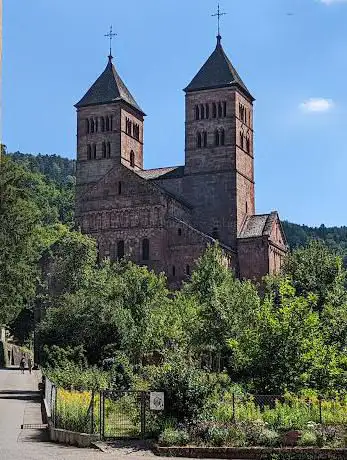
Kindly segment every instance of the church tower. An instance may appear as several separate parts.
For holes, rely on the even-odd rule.
[[[254,184],[253,116],[253,105],[254,99],[243,82],[224,51],[221,42],[221,37],[218,33],[216,47],[208,59],[190,83],[185,89],[186,97],[185,162],[185,176],[190,176],[193,189],[200,189],[199,196],[195,196],[195,205],[201,210],[197,212],[197,223],[206,233],[211,234],[235,249],[237,245],[237,237],[247,217],[255,213]]]
[[[77,169],[76,173],[77,191],[77,204],[87,185],[95,183],[114,167],[121,164],[132,170],[143,170],[143,143],[144,113],[141,109],[120,77],[112,61],[111,53],[108,58],[108,62],[103,72],[83,97],[75,106],[77,110]]]

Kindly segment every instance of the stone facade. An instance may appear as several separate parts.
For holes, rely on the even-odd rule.
[[[113,260],[127,256],[137,263],[167,274],[170,285],[174,287],[190,276],[196,262],[208,244],[218,240],[223,248],[227,262],[240,278],[259,279],[266,274],[278,271],[287,248],[285,236],[277,213],[257,216],[255,212],[253,126],[253,98],[228,59],[221,45],[221,38],[217,36],[217,46],[208,60],[186,89],[185,166],[147,170],[143,169],[143,144],[144,114],[120,78],[112,63],[111,56],[104,72],[77,105],[77,179],[76,218],[82,231],[96,238],[101,258],[109,257]]]

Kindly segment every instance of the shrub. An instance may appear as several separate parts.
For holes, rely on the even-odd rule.
[[[45,369],[45,375],[58,387],[63,388],[68,390],[72,389],[79,390],[89,390],[93,389],[96,390],[109,388],[110,384],[110,378],[109,373],[101,371],[96,368],[88,368],[84,370],[72,363],[67,363],[64,369]]]
[[[171,428],[166,428],[161,434],[158,441],[161,446],[184,446],[188,444],[190,439],[189,435],[186,430],[182,429],[178,430]]]
[[[306,446],[316,446],[317,444],[317,436],[315,432],[311,431],[303,431],[301,437],[298,441],[298,445],[301,446],[305,447]]]
[[[254,446],[260,446],[275,447],[280,444],[280,435],[275,431],[268,428],[262,420],[257,420],[253,422],[247,422],[242,424],[245,433],[247,444]]]
[[[213,446],[217,447],[226,446],[228,443],[230,438],[229,437],[229,431],[226,427],[222,427],[213,426],[208,429],[206,437],[206,441]]]
[[[182,362],[176,362],[172,363],[168,363],[154,371],[151,376],[151,388],[165,392],[165,403],[164,416],[172,417],[178,422],[185,422],[197,419],[213,390],[213,386],[209,384],[205,374],[199,370]]]
[[[102,365],[104,371],[109,371],[111,375],[111,388],[117,390],[124,391],[129,390],[132,386],[134,382],[134,376],[133,371],[128,358],[124,353],[118,351],[113,354],[113,357],[108,358],[103,360]]]

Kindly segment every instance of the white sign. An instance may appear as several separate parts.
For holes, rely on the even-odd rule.
[[[152,410],[159,411],[164,409],[164,392],[150,392],[150,410]]]

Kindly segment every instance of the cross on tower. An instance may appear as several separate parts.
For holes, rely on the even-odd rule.
[[[213,14],[212,17],[217,17],[218,19],[218,37],[220,37],[220,20],[221,16],[228,14],[224,12],[221,12],[220,10],[220,6],[218,2],[218,6],[217,13]]]
[[[111,60],[112,56],[112,42],[113,38],[118,34],[114,33],[113,34],[113,29],[111,24],[110,29],[110,30],[108,34],[105,34],[105,37],[109,38],[110,42],[110,50],[109,57]]]

